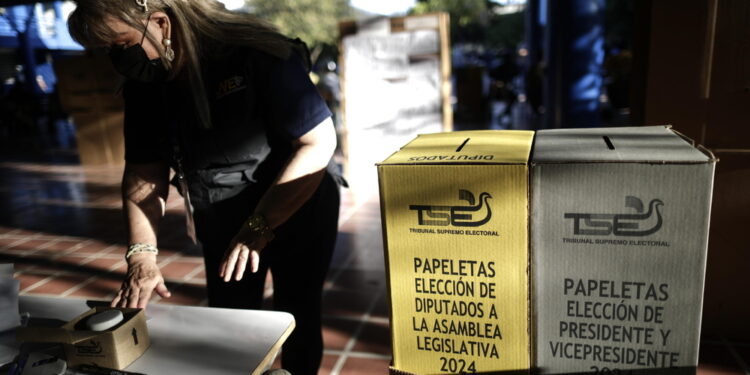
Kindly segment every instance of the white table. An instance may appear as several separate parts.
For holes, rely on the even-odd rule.
[[[292,315],[284,312],[214,308],[157,304],[150,304],[146,310],[147,321],[151,345],[142,356],[130,365],[125,370],[153,375],[162,374],[259,374],[269,367],[282,344],[293,330],[295,323]],[[67,321],[90,309],[85,300],[30,296],[20,296],[19,309],[21,313],[28,312],[32,318],[47,318]]]

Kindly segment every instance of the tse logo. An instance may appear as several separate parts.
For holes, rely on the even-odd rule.
[[[492,215],[491,208],[487,201],[493,197],[488,192],[482,192],[477,202],[473,193],[467,190],[459,189],[459,199],[467,201],[468,205],[447,206],[429,205],[410,205],[409,209],[417,212],[418,224],[426,226],[446,226],[450,225],[458,227],[477,227],[485,224],[490,220]],[[474,214],[486,211],[483,218],[478,220],[474,220]]]
[[[639,198],[631,196],[626,196],[626,207],[633,208],[637,213],[606,214],[600,213],[564,213],[564,219],[573,219],[573,231],[575,235],[587,235],[604,236],[612,234],[616,236],[646,236],[656,232],[662,227],[662,217],[660,209],[664,204],[661,200],[657,199],[651,200],[648,207],[648,211],[644,213],[644,207],[643,203]],[[655,220],[651,218],[656,215],[655,223],[651,227],[645,228],[641,226]]]

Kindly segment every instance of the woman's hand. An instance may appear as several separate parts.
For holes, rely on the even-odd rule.
[[[110,307],[145,308],[148,303],[154,290],[163,298],[169,298],[171,295],[165,284],[164,279],[156,262],[156,256],[152,254],[136,254],[130,257],[128,266],[127,275],[120,290],[111,303]]]
[[[226,282],[231,280],[240,281],[243,276],[249,260],[250,266],[250,271],[255,274],[258,270],[260,259],[260,252],[266,245],[268,241],[259,231],[253,230],[244,224],[238,234],[234,237],[225,253],[219,269],[219,276]]]
[[[271,228],[275,228],[287,221],[315,192],[325,174],[326,167],[336,148],[336,132],[332,121],[329,116],[311,130],[292,142],[292,154],[272,185],[264,194],[254,211],[263,214],[265,223]],[[257,272],[260,259],[260,251],[265,247],[269,240],[262,231],[254,230],[244,224],[243,227],[233,239],[225,253],[219,271],[220,277],[226,282],[233,280],[241,281],[249,260],[251,273]]]

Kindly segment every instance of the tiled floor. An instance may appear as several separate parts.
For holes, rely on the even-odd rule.
[[[23,162],[0,162],[0,263],[13,262],[16,266],[16,276],[21,282],[21,293],[92,299],[110,299],[118,289],[126,268],[123,256],[125,246],[119,195],[119,182],[121,171],[117,168],[83,168],[78,165]],[[320,373],[334,375],[357,374],[386,374],[390,355],[387,301],[379,209],[377,196],[356,197],[346,190],[343,196],[339,238],[331,270],[326,283],[324,299],[324,323],[325,355]],[[181,211],[182,203],[177,193],[172,191],[160,235],[160,265],[173,297],[154,302],[196,305],[205,305],[205,276],[199,250],[186,239]],[[750,374],[750,344],[730,343],[720,338],[702,341],[699,374]]]

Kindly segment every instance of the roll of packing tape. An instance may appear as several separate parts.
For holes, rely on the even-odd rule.
[[[124,320],[123,313],[119,310],[114,309],[110,310],[106,310],[96,314],[90,316],[86,322],[88,329],[94,331],[105,331],[117,325]]]

